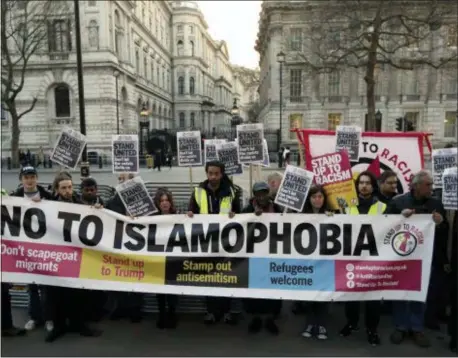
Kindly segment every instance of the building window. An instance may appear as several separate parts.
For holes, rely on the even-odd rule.
[[[417,131],[419,128],[419,112],[408,112],[404,114],[407,122],[406,126],[412,130],[410,131]]]
[[[183,45],[183,41],[181,40],[180,39],[177,43],[177,52],[178,56],[183,56],[183,50],[184,46]]]
[[[332,30],[329,35],[329,42],[328,47],[329,45],[329,50],[334,51],[338,50],[340,47],[340,43],[341,39],[340,35],[340,31],[336,30]]]
[[[184,78],[185,77],[181,76],[178,79],[178,94],[180,95],[184,95]]]
[[[447,46],[450,47],[457,47],[458,45],[458,27],[455,23],[455,25],[449,25],[447,29]]]
[[[162,68],[162,88],[165,88],[165,70],[166,69]]]
[[[335,96],[339,96],[340,94],[340,73],[338,72],[333,72],[328,74],[328,96],[330,97]]]
[[[122,42],[121,44],[122,32],[121,22],[120,18],[119,13],[116,9],[114,12],[115,24],[115,53],[119,56],[121,55],[122,49]]]
[[[195,56],[195,46],[193,41],[190,41],[190,44],[191,56]]]
[[[88,5],[89,7],[93,7],[96,6],[97,1],[88,1]]]
[[[341,124],[342,113],[329,113],[328,116],[328,130],[336,130],[336,127]]]
[[[444,128],[444,137],[449,138],[456,138],[457,134],[457,112],[455,111],[450,111],[445,113]]]
[[[154,61],[152,57],[151,60],[151,80],[154,84],[155,82],[154,73],[155,75],[154,68]]]
[[[137,48],[136,47],[135,54],[135,59],[136,73],[139,74],[140,70],[140,50]]]
[[[190,34],[194,34],[194,27],[193,26],[189,26],[189,30]]]
[[[56,20],[48,22],[48,34],[49,52],[67,52],[71,51],[72,47],[71,37],[70,30],[71,26],[70,20]]]
[[[289,116],[290,129],[298,129],[302,127],[303,115],[299,113],[294,113]],[[297,137],[296,133],[290,131],[290,139],[296,139]]]
[[[445,80],[446,85],[445,86],[445,94],[450,95],[456,95],[458,92],[458,76],[455,68],[454,70],[448,71],[446,73],[447,78]]]
[[[290,70],[290,101],[296,103],[301,102],[302,98],[302,71],[299,69],[294,69]]]
[[[177,33],[182,33],[183,31],[183,26],[182,25],[178,25],[177,28]]]
[[[70,94],[69,87],[65,85],[59,85],[54,89],[55,103],[55,113],[57,118],[61,118],[63,117],[67,118],[70,117]]]
[[[193,111],[190,115],[190,126],[191,128],[195,128],[195,114]]]
[[[6,121],[7,119],[6,112],[2,105],[0,108],[1,110],[1,119],[2,121]]]
[[[189,82],[189,91],[191,95],[194,95],[195,93],[195,81],[194,77],[190,77]]]
[[[419,88],[418,79],[418,75],[417,71],[413,70],[415,71],[408,71],[409,73],[406,72],[404,75],[404,82],[403,80],[405,92],[404,94],[408,96],[411,95],[417,95],[418,93]]]
[[[302,29],[298,28],[293,28],[291,29],[290,38],[290,50],[293,51],[301,51],[302,49]]]
[[[179,128],[185,128],[185,114],[182,112],[180,112],[179,115]]]
[[[144,54],[143,64],[144,76],[146,80],[147,78],[147,73],[148,69],[147,62],[147,56],[148,55]]]
[[[156,81],[157,85],[160,85],[160,71],[159,66],[160,68],[159,62],[156,66]]]

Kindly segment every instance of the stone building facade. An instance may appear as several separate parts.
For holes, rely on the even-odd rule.
[[[117,133],[118,126],[121,133],[139,133],[140,112],[148,113],[149,130],[204,128],[225,127],[230,125],[230,114],[234,93],[234,77],[226,44],[211,38],[204,18],[196,3],[191,1],[80,1],[81,37],[84,74],[84,85],[86,124],[89,151],[108,154],[111,149],[112,135]],[[20,120],[20,149],[29,149],[33,152],[42,147],[47,151],[52,148],[61,130],[66,126],[79,129],[79,114],[73,6],[70,0],[68,13],[51,18],[48,22],[48,43],[32,57],[27,67],[24,88],[17,99],[19,113],[28,107],[34,98],[38,98],[35,108]],[[2,110],[2,157],[9,156],[11,134],[8,113]]]
[[[364,128],[366,109],[366,85],[364,81],[364,69],[345,69],[337,73],[310,76],[300,58],[292,56],[292,52],[299,50],[307,36],[307,26],[310,20],[307,16],[307,6],[313,3],[317,6],[322,6],[327,2],[291,1],[264,1],[262,7],[260,23],[256,48],[260,55],[260,84],[259,88],[261,111],[260,117],[266,127],[279,128],[280,108],[280,65],[277,60],[277,54],[281,52],[285,53],[286,59],[282,66],[283,83],[282,130],[282,143],[294,147],[297,143],[295,134],[289,131],[293,128],[335,129],[336,125],[358,125]],[[376,72],[376,109],[383,113],[381,131],[395,131],[395,118],[405,116],[413,122],[416,130],[431,132],[433,141],[436,145],[440,146],[447,142],[456,141],[457,131],[457,65],[455,61],[447,67],[436,70],[430,67],[418,68],[413,71],[400,70],[392,67],[378,68]],[[437,33],[437,41],[442,41],[445,51],[456,55],[457,44],[456,17],[446,21]],[[450,14],[456,14],[456,9],[451,9]],[[405,49],[414,51],[419,49]]]

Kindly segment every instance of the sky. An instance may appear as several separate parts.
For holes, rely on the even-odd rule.
[[[207,22],[209,27],[208,31],[214,40],[225,40],[228,47],[230,62],[234,64],[252,68],[258,67],[259,56],[254,47],[257,36],[259,15],[262,1],[197,1],[198,5],[204,16]]]

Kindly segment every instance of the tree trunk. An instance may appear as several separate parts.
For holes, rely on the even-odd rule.
[[[366,81],[366,89],[367,111],[367,119],[365,131],[376,131],[376,124],[375,115],[376,111],[375,94],[375,82],[374,77],[375,67],[375,63],[371,63],[369,60],[366,70],[365,83]],[[369,54],[369,58],[371,57]]]
[[[17,117],[17,113],[16,113],[15,109],[10,112],[11,116],[12,126],[11,147],[11,151],[12,165],[15,168],[19,167],[19,141],[20,137],[19,120]]]

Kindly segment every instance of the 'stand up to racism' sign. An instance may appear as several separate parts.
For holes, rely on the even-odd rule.
[[[82,134],[72,129],[64,129],[61,133],[54,148],[50,158],[52,161],[67,168],[75,169],[86,144],[86,137]]]
[[[429,283],[433,245],[434,223],[429,215],[418,214],[407,219],[400,216],[336,215],[331,219],[325,215],[283,214],[240,214],[231,219],[226,215],[200,215],[190,218],[173,215],[132,218],[114,214],[105,209],[97,209],[61,202],[43,201],[32,206],[24,198],[7,197],[2,200],[1,244],[2,254],[1,266],[3,282],[22,282],[111,291],[146,292],[179,294],[305,300],[312,301],[410,300],[425,301]]]

